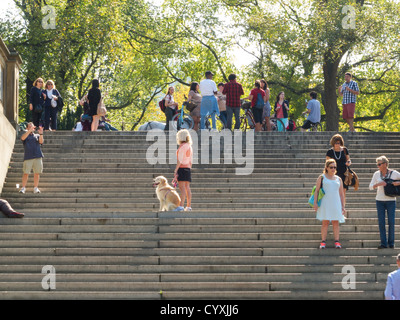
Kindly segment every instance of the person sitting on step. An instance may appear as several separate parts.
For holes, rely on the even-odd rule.
[[[24,214],[15,211],[8,202],[8,201],[4,199],[0,199],[0,211],[5,215],[10,218],[23,218],[24,216]]]

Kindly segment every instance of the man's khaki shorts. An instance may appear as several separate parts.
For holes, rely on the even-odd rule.
[[[30,174],[33,168],[33,173],[36,174],[41,174],[43,171],[43,165],[42,158],[34,158],[36,159],[25,160],[23,163],[23,173],[26,174]]]

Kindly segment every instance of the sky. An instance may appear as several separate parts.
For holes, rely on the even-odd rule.
[[[0,0],[0,15],[4,13],[6,9],[14,7],[14,1],[12,0]]]
[[[235,66],[239,69],[243,66],[246,65],[254,59],[254,57],[247,53],[243,50],[239,48],[236,48],[233,53]],[[2,17],[8,9],[14,9],[15,5],[13,0],[0,0],[0,17]],[[156,5],[160,5],[162,4],[164,0],[146,0]]]

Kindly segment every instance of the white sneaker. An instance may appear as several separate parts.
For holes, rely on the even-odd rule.
[[[38,194],[36,193],[41,193],[39,189],[36,187],[35,186],[33,193]]]
[[[192,208],[190,207],[186,207],[184,211],[192,211]]]
[[[24,188],[23,186],[19,191],[19,193],[21,193],[25,194],[26,190],[25,186]]]

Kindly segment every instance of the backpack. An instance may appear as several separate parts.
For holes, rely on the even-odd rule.
[[[165,105],[165,99],[163,99],[159,101],[159,106],[162,112],[165,113],[166,106]]]
[[[258,93],[257,98],[256,105],[254,107],[257,109],[263,109],[264,107],[264,101],[263,97],[261,93]]]
[[[288,124],[286,130],[287,131],[296,131],[297,127],[296,126],[295,121],[294,121],[290,119],[288,122]]]

